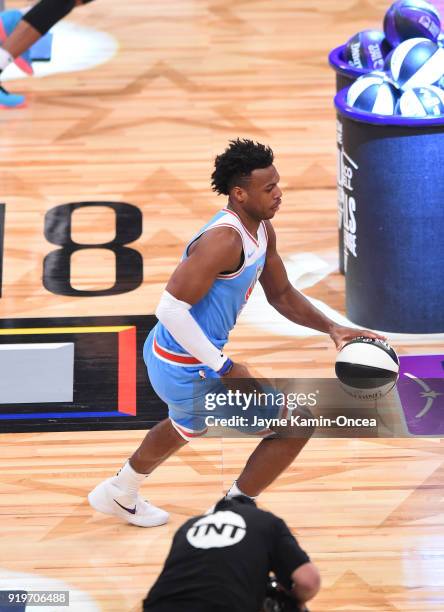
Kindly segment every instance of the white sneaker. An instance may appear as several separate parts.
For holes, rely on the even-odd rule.
[[[165,511],[151,504],[138,495],[135,501],[133,496],[127,494],[115,484],[116,477],[111,477],[98,485],[89,493],[88,500],[91,506],[96,510],[102,513],[119,517],[127,522],[140,527],[150,527],[162,525],[169,520],[169,514]]]

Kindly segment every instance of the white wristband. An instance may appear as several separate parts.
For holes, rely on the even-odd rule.
[[[176,298],[168,292],[164,290],[155,314],[159,320],[171,334],[178,343],[191,355],[203,363],[217,372],[222,368],[227,358],[207,337],[202,329],[193,317],[189,311],[193,306]]]

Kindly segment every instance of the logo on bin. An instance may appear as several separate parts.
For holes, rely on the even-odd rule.
[[[410,433],[416,435],[444,435],[444,355],[426,355],[400,356],[400,376],[397,386],[406,424]]]
[[[339,216],[339,229],[343,229],[344,253],[344,268],[347,269],[348,256],[351,255],[357,258],[357,226],[355,213],[357,208],[356,200],[353,196],[353,179],[358,168],[356,163],[345,151],[340,145],[338,159],[338,186],[339,200],[338,204]]]

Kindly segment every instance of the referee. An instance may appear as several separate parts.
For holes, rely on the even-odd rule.
[[[320,587],[320,579],[318,571],[305,552],[301,549],[284,521],[271,513],[258,509],[252,499],[244,496],[221,499],[210,513],[188,520],[175,534],[170,552],[161,573],[143,603],[143,612],[228,612],[258,612],[263,609],[269,573],[273,571],[279,584],[287,593],[291,607],[272,608],[268,609],[304,611],[305,603],[316,595]]]

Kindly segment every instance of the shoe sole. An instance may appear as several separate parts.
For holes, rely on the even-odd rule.
[[[26,108],[27,106],[26,102],[22,102],[16,105],[6,105],[0,102],[0,109],[5,110],[12,110]]]

